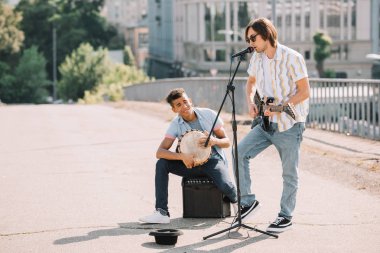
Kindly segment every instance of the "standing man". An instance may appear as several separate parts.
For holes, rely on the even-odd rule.
[[[245,30],[246,41],[255,51],[251,58],[248,71],[249,76],[246,85],[246,96],[250,116],[254,117],[258,116],[258,109],[253,101],[256,89],[261,97],[274,97],[274,105],[286,105],[292,103],[295,107],[295,112],[297,116],[295,120],[284,112],[271,112],[268,108],[264,112],[264,116],[269,116],[270,128],[263,127],[263,123],[256,125],[240,142],[238,146],[238,157],[239,179],[241,191],[242,219],[246,218],[255,212],[260,205],[255,196],[251,191],[251,183],[249,161],[272,144],[276,147],[281,158],[282,164],[283,191],[278,216],[272,224],[267,228],[267,232],[282,232],[292,227],[292,216],[296,203],[296,195],[298,187],[298,166],[300,151],[300,145],[305,127],[305,123],[309,106],[309,82],[305,62],[301,54],[277,42],[277,31],[273,24],[266,18],[259,18],[250,22]]]
[[[194,156],[191,154],[177,153],[170,150],[176,138],[180,138],[186,131],[193,129],[204,131],[208,134],[216,118],[217,114],[209,108],[194,108],[191,100],[182,88],[178,88],[171,91],[165,100],[171,105],[172,111],[178,115],[172,121],[156,153],[156,157],[159,159],[156,164],[155,185],[155,193],[156,199],[155,210],[152,214],[138,219],[142,222],[147,223],[170,223],[170,218],[168,207],[168,192],[169,172],[182,177],[199,176],[205,175],[211,178],[217,187],[230,199],[231,203],[237,203],[237,194],[236,189],[228,174],[228,164],[222,148],[229,148],[230,142],[223,126],[222,120],[218,118],[211,137],[208,144],[211,148],[211,155],[208,161],[204,164],[200,166],[195,166]],[[199,145],[203,147],[205,144],[207,136],[199,138]]]

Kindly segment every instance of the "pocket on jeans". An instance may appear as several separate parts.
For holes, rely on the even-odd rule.
[[[299,132],[298,135],[298,139],[301,143],[303,139],[303,133],[305,130],[305,123],[301,122],[303,123],[296,123],[298,124],[298,128]]]

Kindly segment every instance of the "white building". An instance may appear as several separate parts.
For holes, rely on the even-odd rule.
[[[135,57],[137,66],[141,68],[145,68],[145,60],[148,54],[148,39],[149,33],[147,21],[147,0],[106,0],[101,14],[107,19],[107,21],[115,25],[119,30],[125,36],[126,44],[130,46]]]
[[[147,0],[106,0],[103,8],[102,13],[110,23],[115,24],[121,27],[125,27],[134,26],[138,25],[140,21],[146,17],[147,13]]]
[[[331,69],[335,71],[341,76],[346,76],[350,78],[371,78],[372,61],[365,58],[368,53],[379,53],[379,0],[227,0],[211,1],[207,0],[173,0],[173,22],[174,62],[180,62],[184,69],[194,70],[199,74],[209,75],[209,70],[215,68],[220,74],[229,72],[230,55],[247,47],[244,36],[244,29],[251,18],[266,17],[271,20],[277,27],[280,42],[298,51],[303,54],[307,63],[310,76],[316,76],[315,60],[313,60],[314,48],[313,35],[318,31],[323,31],[329,34],[333,40],[332,55],[325,63],[325,69]],[[242,70],[246,67],[243,63]]]

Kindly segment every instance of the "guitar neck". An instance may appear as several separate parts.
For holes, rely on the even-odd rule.
[[[284,106],[280,105],[265,105],[265,107],[264,105],[265,109],[270,109],[270,111],[275,112],[280,112],[284,111]]]

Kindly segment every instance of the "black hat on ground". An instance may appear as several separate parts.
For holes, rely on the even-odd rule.
[[[155,240],[157,244],[168,245],[173,245],[177,243],[178,236],[182,235],[183,233],[182,231],[175,229],[161,229],[150,232],[149,235],[156,237],[155,238]]]

